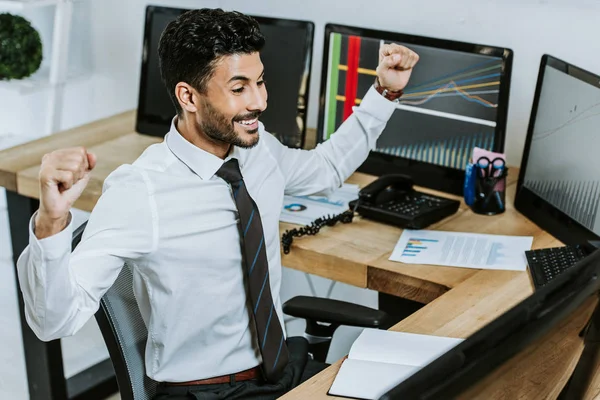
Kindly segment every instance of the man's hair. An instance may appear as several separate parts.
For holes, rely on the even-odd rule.
[[[236,11],[228,12],[218,9],[204,9],[186,11],[167,26],[161,36],[159,44],[159,60],[162,79],[177,110],[178,115],[183,112],[175,94],[175,87],[180,82],[186,82],[200,92],[205,92],[207,82],[212,76],[216,62],[224,56],[239,54],[247,54],[258,52],[263,48],[265,41],[258,24],[254,19]]]

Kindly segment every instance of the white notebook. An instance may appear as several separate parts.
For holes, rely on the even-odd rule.
[[[377,399],[389,390],[444,353],[463,341],[462,339],[371,329],[365,329],[353,344],[347,359],[343,363],[328,393],[331,395],[362,399]]]

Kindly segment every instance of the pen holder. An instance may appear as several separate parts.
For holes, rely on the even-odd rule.
[[[504,168],[494,174],[488,174],[483,171],[476,165],[470,165],[470,180],[464,184],[471,186],[472,191],[470,196],[467,196],[467,191],[465,191],[465,199],[467,204],[471,207],[472,211],[478,214],[491,215],[499,214],[505,212],[505,197],[506,179],[508,168]]]
[[[475,180],[475,198],[471,208],[475,213],[489,215],[494,215],[502,213],[505,211],[505,195],[507,168],[503,168],[502,172],[497,176],[483,176],[479,171]]]

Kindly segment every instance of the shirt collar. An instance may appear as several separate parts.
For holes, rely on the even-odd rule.
[[[237,158],[241,169],[243,165],[243,151],[235,145],[227,157],[223,160],[216,156],[194,145],[185,139],[178,131],[176,127],[176,117],[172,120],[170,130],[166,136],[165,141],[168,147],[175,156],[203,180],[208,180],[214,175],[225,162],[232,158]]]

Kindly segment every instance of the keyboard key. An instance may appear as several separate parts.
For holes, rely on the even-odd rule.
[[[588,254],[579,246],[566,246],[562,247],[526,251],[525,254],[528,261],[529,269],[536,287],[540,287],[546,284],[585,257]]]

